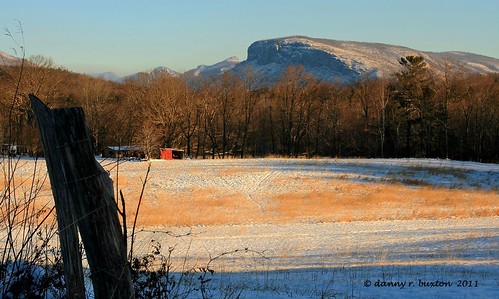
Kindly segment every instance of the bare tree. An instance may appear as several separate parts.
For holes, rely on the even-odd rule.
[[[248,140],[248,136],[250,129],[253,125],[254,121],[254,115],[256,108],[258,104],[261,99],[261,93],[257,89],[256,83],[258,82],[255,74],[252,70],[248,68],[244,73],[243,82],[243,89],[241,97],[241,101],[239,105],[239,111],[241,131],[242,136],[241,145],[240,157],[244,159]]]
[[[185,96],[180,99],[179,106],[179,125],[182,135],[185,140],[186,150],[186,155],[191,158],[192,155],[192,145],[193,139],[200,125],[202,110],[202,106],[198,99],[193,92],[186,91]],[[187,85],[185,88],[187,89]]]
[[[161,146],[166,147],[171,147],[178,142],[181,104],[181,100],[186,97],[185,83],[182,79],[165,74],[162,74],[153,80],[148,88],[144,104],[147,105],[148,111],[146,115],[147,120],[155,126],[162,139]]]
[[[101,150],[104,136],[114,118],[114,111],[116,107],[112,104],[113,98],[111,82],[87,77],[81,80],[81,103],[83,108],[86,112],[87,125],[93,140],[94,147],[97,151]]]
[[[376,100],[375,101],[375,106],[377,110],[378,114],[378,130],[380,145],[379,144],[380,154],[383,159],[385,156],[385,148],[386,132],[388,124],[387,121],[387,112],[388,106],[390,102],[390,97],[387,91],[388,82],[384,79],[379,79],[375,82],[377,82],[374,96]]]
[[[220,124],[219,116],[220,104],[217,100],[214,94],[209,85],[205,85],[205,90],[200,94],[203,112],[203,135],[198,138],[203,146],[203,158],[205,157],[207,145],[206,144],[206,139],[209,139],[211,144],[210,154],[213,160],[218,153],[218,138],[220,134]]]
[[[464,93],[459,97],[458,104],[460,108],[459,132],[461,137],[462,158],[482,161],[486,158],[491,159],[497,158],[497,143],[499,123],[499,113],[498,109],[499,101],[499,86],[497,76],[490,75],[488,76],[475,76],[468,78],[464,83]]]
[[[310,125],[312,102],[313,101],[306,87],[312,80],[310,76],[304,72],[303,67],[289,67],[283,76],[273,89],[275,108],[278,112],[277,116],[279,121],[280,129],[280,138],[283,151],[287,156],[298,156],[302,140],[308,132]]]

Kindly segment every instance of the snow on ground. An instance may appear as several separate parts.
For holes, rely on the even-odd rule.
[[[141,244],[162,245],[162,252],[168,252],[168,247],[173,247],[172,261],[176,271],[209,267],[216,271],[209,286],[214,298],[223,298],[230,292],[240,292],[242,298],[399,298],[454,298],[458,297],[495,298],[499,297],[499,217],[488,218],[398,221],[382,221],[339,223],[319,223],[313,224],[299,223],[279,225],[263,224],[209,226],[175,228],[170,232],[183,237],[164,234],[164,229],[143,231],[138,234]]]
[[[240,298],[497,298],[499,288],[496,276],[499,267],[490,265],[482,266],[423,265],[409,266],[399,266],[389,265],[387,266],[339,267],[329,268],[299,269],[276,271],[248,272],[231,274],[230,276],[224,273],[214,275],[213,283],[222,285],[218,289],[210,290],[214,298],[223,298],[229,294],[240,294]]]
[[[293,221],[278,223],[243,223],[219,225],[167,226],[147,227],[137,235],[141,245],[136,252],[146,253],[161,245],[162,254],[172,249],[172,261],[176,271],[208,267],[216,271],[208,288],[209,294],[216,298],[228,297],[240,294],[242,298],[397,298],[451,298],[462,297],[499,298],[499,218],[497,214],[498,202],[495,217],[459,219],[455,218],[341,222]],[[279,194],[289,190],[293,192],[310,192],[314,190],[300,190],[305,180],[324,181],[332,184],[343,181],[359,184],[400,184],[415,188],[422,186],[436,189],[488,191],[496,199],[499,185],[499,165],[441,160],[399,159],[296,160],[278,159],[256,159],[252,160],[228,160],[152,161],[152,172],[160,175],[150,181],[152,190],[160,189],[174,194],[202,186],[217,190],[238,190],[265,207],[264,202],[258,197],[262,192]]]
[[[163,161],[159,160],[153,161],[153,167],[157,169],[168,169],[172,175],[181,170],[175,168],[194,168],[206,171],[202,177],[195,177],[203,180],[201,184],[205,186],[236,185],[240,188],[247,186],[251,188],[257,187],[269,177],[288,172],[296,172],[295,176],[306,177],[336,179],[364,182],[390,182],[394,183],[417,182],[432,186],[451,188],[473,188],[499,190],[499,165],[482,163],[434,159],[317,159],[313,160],[287,159],[252,159],[250,160],[203,160]],[[161,183],[164,187],[172,186],[179,188],[198,183],[191,180],[193,176],[189,174]],[[246,172],[237,177],[240,181],[236,182],[228,181],[217,173],[222,169],[240,169],[253,171]],[[260,172],[258,177],[254,175],[254,170],[266,170]],[[277,189],[281,186],[271,186]]]
[[[144,255],[158,249],[166,256],[171,249],[173,270],[179,274],[190,269],[201,270],[184,282],[185,288],[199,287],[199,277],[207,278],[205,292],[212,298],[295,298],[499,298],[499,165],[431,159],[325,159],[308,160],[272,159],[249,159],[245,160],[207,160],[151,161],[151,171],[139,220],[157,217],[153,224],[139,226],[135,254]],[[337,221],[327,215],[315,216],[321,212],[332,213],[323,205],[286,218],[275,202],[290,200],[294,194],[298,194],[297,209],[314,197],[335,195],[334,201],[363,199],[356,210],[382,214],[386,209],[391,212],[376,221],[348,219]],[[119,165],[120,177],[116,179],[128,199],[139,193],[148,163],[144,162],[125,162]],[[408,216],[396,208],[397,201],[415,202]],[[426,206],[451,212],[440,214],[432,210],[427,214],[417,214]],[[384,188],[396,193],[390,200],[382,201]],[[98,160],[115,174],[114,161]],[[24,175],[31,162],[21,160],[19,171]],[[464,212],[469,204],[470,216],[457,208],[462,203],[451,200],[465,201]],[[471,214],[474,205],[483,205],[482,214]],[[199,211],[181,216],[185,207]],[[450,198],[429,200],[423,196],[445,196]],[[378,200],[380,204],[364,208],[370,200]],[[201,292],[190,293],[191,298],[201,298]],[[200,271],[207,268],[215,270],[214,275]],[[328,198],[322,198],[317,204],[329,204]],[[209,215],[227,217],[218,222]],[[166,222],[178,216],[178,224]],[[230,201],[216,201],[220,197],[227,197]],[[363,215],[360,219],[379,219]],[[410,193],[421,189],[428,193]],[[42,160],[38,169],[44,168]]]
[[[199,266],[201,260],[238,249],[244,253],[246,249],[251,250],[245,254],[230,255],[217,260],[215,266],[226,271],[236,271],[242,269],[260,270],[269,268],[298,268],[395,264],[446,263],[459,264],[499,262],[499,253],[496,249],[499,244],[499,217],[492,218],[392,221],[372,221],[344,223],[329,223],[259,224],[206,226],[183,228],[177,228],[172,231],[175,235],[163,234],[164,228],[150,228],[137,234],[144,245],[141,251],[148,252],[148,246],[160,242],[166,247],[175,246],[175,255],[181,260],[187,255]],[[153,244],[146,242],[154,239]]]

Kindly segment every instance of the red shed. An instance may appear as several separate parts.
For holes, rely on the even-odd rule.
[[[179,159],[183,159],[184,153],[184,151],[179,149],[167,148],[161,148],[160,151],[160,159],[168,160]]]

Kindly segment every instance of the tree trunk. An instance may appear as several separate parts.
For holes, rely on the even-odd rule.
[[[34,96],[30,95],[30,99],[37,119],[57,210],[59,230],[64,232],[67,228],[71,228],[71,233],[76,233],[76,228],[70,224],[77,224],[83,242],[91,272],[91,277],[94,289],[95,298],[134,298],[133,285],[131,279],[130,270],[127,260],[126,249],[117,212],[117,207],[114,199],[113,184],[109,176],[95,159],[93,146],[85,122],[84,114],[81,108],[50,109]],[[81,267],[81,260],[74,250],[74,241],[68,244],[61,238],[61,250],[67,246],[69,252],[63,254],[64,267],[69,269]],[[85,298],[79,297],[83,284],[79,287],[80,280],[77,273],[71,271],[68,278],[68,293],[71,298]],[[71,221],[69,226],[66,221]],[[62,224],[61,219],[66,220]],[[72,284],[77,285],[73,289]]]

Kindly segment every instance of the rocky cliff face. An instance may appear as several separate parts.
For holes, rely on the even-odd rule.
[[[277,80],[287,67],[291,66],[302,65],[305,71],[310,73],[323,80],[331,81],[338,77],[345,81],[353,81],[358,77],[359,71],[348,65],[335,55],[313,46],[305,40],[299,39],[280,39],[255,42],[248,49],[248,56],[247,60],[237,66],[236,71],[241,70],[249,65],[268,80],[273,81]]]
[[[355,81],[361,76],[371,76],[378,77],[389,76],[400,69],[399,58],[411,55],[423,55],[429,66],[437,72],[443,72],[447,63],[457,64],[466,71],[475,72],[499,72],[499,59],[463,52],[450,52],[436,53],[420,51],[404,47],[382,44],[316,39],[298,36],[259,41],[252,44],[248,49],[248,59],[236,65],[233,71],[242,74],[248,67],[256,71],[263,80],[273,84],[289,66],[302,65],[305,71],[311,74],[320,80],[330,81],[338,80],[344,83],[349,83]]]

